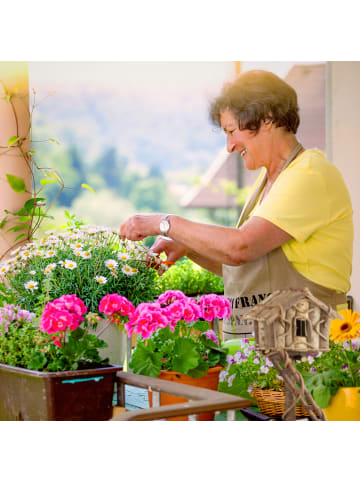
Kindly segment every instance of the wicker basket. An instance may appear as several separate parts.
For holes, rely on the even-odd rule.
[[[258,388],[253,390],[252,395],[257,403],[258,406],[261,413],[273,417],[281,417],[285,410],[285,395],[284,391],[279,391],[268,389],[260,389]],[[302,405],[296,405],[296,417],[308,417],[308,413]]]

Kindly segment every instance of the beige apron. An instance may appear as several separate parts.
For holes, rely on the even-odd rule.
[[[309,288],[312,294],[327,304],[331,305],[336,310],[337,305],[346,303],[346,295],[337,293],[333,290],[329,289],[307,279],[296,270],[287,259],[281,247],[279,247],[253,262],[249,262],[239,266],[233,266],[223,265],[224,294],[231,301],[233,318],[223,320],[223,340],[250,336],[253,331],[253,321],[243,319],[244,314],[253,306],[259,303],[275,290],[292,288],[297,289]],[[267,177],[266,172],[260,185],[242,211],[237,227],[241,226],[254,206],[266,183]],[[290,155],[283,168],[284,170],[295,158],[302,148],[301,144],[298,144]]]

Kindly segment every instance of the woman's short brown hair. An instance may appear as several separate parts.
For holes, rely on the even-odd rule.
[[[290,132],[296,133],[300,122],[298,111],[297,95],[294,89],[282,79],[270,72],[259,70],[253,70],[243,73],[233,82],[225,84],[220,95],[210,104],[210,118],[215,125],[220,126],[220,114],[226,110],[231,111],[238,121],[240,129],[248,129],[257,132],[260,127],[261,121],[271,119],[277,127],[283,127]]]

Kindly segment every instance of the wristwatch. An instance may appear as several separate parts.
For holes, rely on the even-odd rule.
[[[159,228],[162,235],[167,236],[170,229],[170,223],[168,219],[169,219],[170,214],[169,214],[165,216],[160,222]]]

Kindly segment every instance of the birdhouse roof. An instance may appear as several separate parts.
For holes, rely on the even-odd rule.
[[[297,304],[298,301],[305,300],[318,307],[330,316],[334,318],[338,315],[332,308],[317,298],[312,294],[307,287],[302,290],[289,289],[285,290],[277,290],[260,303],[249,310],[244,317],[246,319],[252,319],[263,318],[266,311],[268,317],[272,318],[271,314],[281,306],[285,311]]]

